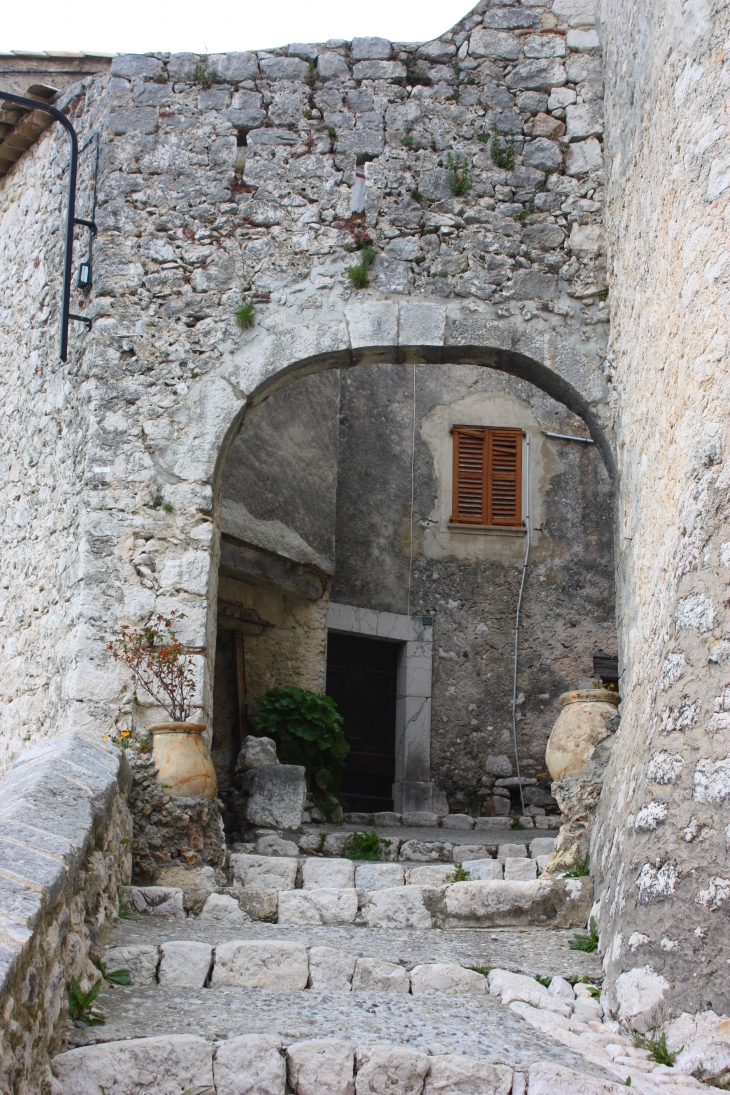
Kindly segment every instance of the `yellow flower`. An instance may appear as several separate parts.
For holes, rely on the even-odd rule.
[[[109,740],[109,735],[105,735],[107,734],[103,735],[104,740]]]
[[[130,731],[128,730],[122,730],[120,734],[121,737],[126,737],[130,736]]]

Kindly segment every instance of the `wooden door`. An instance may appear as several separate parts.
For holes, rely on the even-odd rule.
[[[344,734],[350,746],[341,790],[350,811],[393,810],[392,789],[395,773],[395,727],[397,667],[399,644],[357,636],[330,633],[328,637],[327,672],[327,694],[333,697],[344,720]]]

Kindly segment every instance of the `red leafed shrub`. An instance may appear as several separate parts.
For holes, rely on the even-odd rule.
[[[147,625],[141,628],[122,626],[120,636],[106,644],[115,660],[120,661],[131,669],[136,683],[158,702],[174,721],[184,722],[190,717],[195,686],[192,670],[192,658],[175,634],[173,629],[176,622],[185,617],[172,611],[169,616],[158,615]]]

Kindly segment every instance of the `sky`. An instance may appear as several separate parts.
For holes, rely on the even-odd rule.
[[[396,41],[428,41],[447,30],[470,10],[476,0],[317,0],[175,0],[37,0],[33,3],[5,3],[0,26],[0,53],[12,50],[121,53],[158,51],[211,53],[273,48],[293,42],[321,42],[329,39],[373,35]]]

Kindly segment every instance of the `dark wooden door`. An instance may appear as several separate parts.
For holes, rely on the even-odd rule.
[[[395,772],[395,727],[398,644],[375,639],[330,633],[328,637],[327,670],[327,694],[333,697],[344,720],[344,734],[350,746],[341,791],[351,811],[393,810],[392,788]]]

